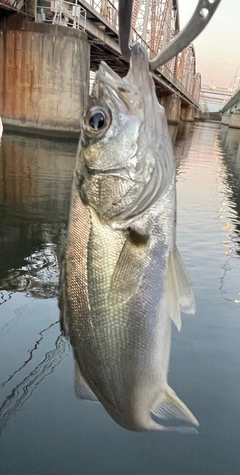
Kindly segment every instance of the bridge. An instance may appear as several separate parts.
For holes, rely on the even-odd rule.
[[[92,43],[91,54],[91,65],[92,69],[97,69],[100,59],[104,59],[117,72],[121,75],[127,74],[128,66],[121,57],[118,41],[118,18],[117,1],[95,1],[97,0],[85,1],[79,1],[87,11],[86,30]],[[137,0],[134,4],[132,23],[131,41],[140,41],[148,51],[150,59],[155,57],[160,50],[179,32],[179,14],[177,0],[160,0],[152,2],[141,1]],[[199,94],[200,88],[200,76],[196,72],[196,60],[194,47],[191,44],[178,58],[174,58],[167,64],[156,70],[154,74],[154,78],[159,96],[176,92],[184,102],[198,107]],[[99,35],[99,29],[104,30],[104,35]]]
[[[17,29],[13,26],[16,12],[24,17],[26,30],[39,32],[56,31],[56,27],[60,27],[62,36],[72,36],[74,31],[80,33],[82,38],[87,33],[87,41],[91,44],[90,61],[90,70],[95,71],[99,64],[100,60],[105,60],[116,72],[122,76],[126,74],[128,69],[128,64],[122,57],[119,45],[118,26],[118,0],[72,0],[71,2],[62,0],[0,0],[0,13],[11,15],[12,23],[5,22],[5,29]],[[196,53],[193,45],[189,45],[185,50],[166,64],[155,70],[152,74],[154,79],[159,100],[165,107],[167,117],[170,122],[178,122],[180,114],[183,119],[193,120],[195,111],[199,109],[199,97],[201,85],[201,76],[196,70]],[[178,0],[135,0],[133,10],[132,20],[131,41],[140,41],[146,48],[151,59],[173,39],[180,29]],[[63,26],[69,33],[63,33]],[[42,30],[37,26],[42,25]]]
[[[200,102],[208,103],[213,103],[218,104],[223,106],[224,103],[226,103],[233,93],[233,89],[229,88],[226,88],[213,85],[204,85],[204,83],[201,87],[200,94]]]

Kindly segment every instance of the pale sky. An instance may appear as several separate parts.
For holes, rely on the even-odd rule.
[[[240,85],[240,0],[222,0],[210,22],[199,36],[194,42],[197,61],[197,72],[200,72],[202,76],[202,84],[209,84],[225,87],[232,87],[236,76],[235,83],[239,81],[239,87]],[[192,15],[197,5],[198,0],[178,0],[179,4],[181,29],[184,27]]]

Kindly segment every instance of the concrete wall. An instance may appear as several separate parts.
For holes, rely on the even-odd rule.
[[[78,134],[80,129],[80,123],[86,103],[88,93],[90,61],[90,46],[87,42],[87,35],[81,31],[61,26],[25,22],[22,29],[9,29],[6,24],[0,31],[0,113],[4,124],[13,127],[22,127],[28,130],[37,130],[43,133]]]

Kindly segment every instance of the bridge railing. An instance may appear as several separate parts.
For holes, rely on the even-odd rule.
[[[90,4],[90,5],[98,14],[102,16],[118,31],[118,10],[117,6],[118,4],[118,0],[117,2],[113,0],[86,0],[86,3]]]
[[[63,26],[71,26],[69,27],[85,30],[86,24],[86,11],[83,7],[78,4],[77,0],[74,3],[69,1],[63,0],[49,0],[49,6],[44,6],[36,5],[35,16],[36,21],[62,25]]]

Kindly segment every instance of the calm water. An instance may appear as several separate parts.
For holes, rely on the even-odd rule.
[[[73,366],[71,350],[68,343],[61,337],[58,322],[57,290],[58,282],[58,257],[66,227],[76,143],[57,142],[43,139],[4,135],[0,150],[0,308],[0,475],[35,475],[236,475],[240,473],[240,181],[240,132],[216,124],[192,124],[179,127],[175,144],[175,153],[177,166],[178,212],[178,245],[187,266],[195,288],[197,312],[195,317],[183,316],[183,328],[180,334],[174,328],[169,379],[171,385],[200,421],[200,433],[196,436],[160,433],[130,433],[116,424],[99,404],[81,401],[75,397],[73,386]]]

